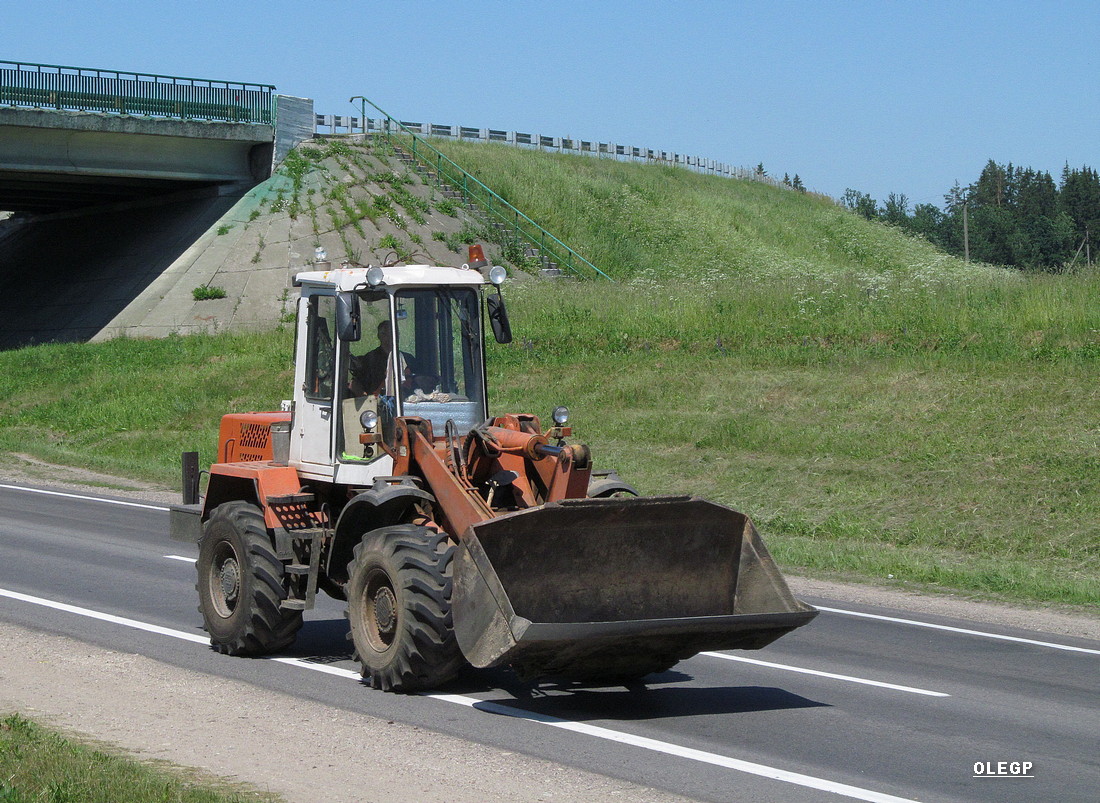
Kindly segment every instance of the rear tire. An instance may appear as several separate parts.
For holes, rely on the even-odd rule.
[[[262,512],[255,506],[238,500],[217,506],[205,525],[197,563],[200,610],[213,647],[224,655],[255,656],[271,653],[292,644],[302,624],[302,612],[281,609],[280,602],[287,598],[283,565],[272,548]]]
[[[599,479],[591,482],[588,491],[588,498],[613,498],[638,497],[638,492],[634,487],[616,478],[612,479]]]
[[[452,568],[456,547],[446,534],[418,525],[395,525],[368,532],[354,550],[354,558],[348,568],[348,616],[357,659],[362,663],[362,675],[370,680],[372,687],[388,691],[409,692],[436,687],[454,678],[466,664],[453,631],[451,610]]]

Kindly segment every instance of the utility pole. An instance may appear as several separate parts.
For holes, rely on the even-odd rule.
[[[963,205],[963,224],[964,246],[964,258],[965,262],[969,263],[969,250],[968,227],[968,207],[965,202]]]

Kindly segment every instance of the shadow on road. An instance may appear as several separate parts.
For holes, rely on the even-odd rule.
[[[757,686],[694,687],[680,686],[654,687],[651,682],[644,686],[591,689],[573,688],[566,692],[520,698],[509,697],[486,701],[495,713],[498,706],[544,716],[550,716],[573,721],[604,720],[635,721],[823,707],[828,705],[778,688]],[[659,683],[664,676],[653,676]]]
[[[625,684],[598,685],[558,682],[551,680],[523,682],[510,668],[479,669],[468,668],[456,680],[435,691],[485,697],[476,707],[497,714],[553,717],[575,721],[602,720],[648,720],[824,707],[828,705],[775,687],[755,686],[688,686],[693,676],[674,669]],[[352,647],[347,638],[348,620],[341,618],[305,621],[293,647],[280,654],[326,664],[347,662],[348,668],[357,670],[359,665],[352,662]]]
[[[291,647],[279,654],[288,657],[308,659],[316,663],[332,663],[342,660],[351,660],[353,648],[347,637],[350,629],[346,617],[321,620],[306,620]]]

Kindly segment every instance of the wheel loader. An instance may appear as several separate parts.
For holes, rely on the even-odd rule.
[[[511,666],[524,678],[550,677],[589,682],[630,682],[705,650],[758,649],[811,620],[818,611],[793,597],[748,516],[722,505],[689,496],[642,497],[613,471],[597,471],[588,447],[573,441],[567,407],[556,408],[546,426],[532,414],[488,415],[483,323],[502,344],[512,339],[500,287],[505,269],[486,265],[476,252],[462,267],[407,265],[320,269],[298,274],[294,391],[279,411],[225,414],[205,496],[200,498],[196,452],[184,454],[184,503],[170,508],[171,537],[198,542],[198,604],[213,648],[229,655],[260,656],[291,645],[318,590],[346,602],[351,637],[364,678],[375,688],[406,693],[441,686],[467,667]]]

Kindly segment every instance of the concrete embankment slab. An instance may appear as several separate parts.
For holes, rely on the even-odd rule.
[[[121,336],[162,337],[169,334],[274,327],[293,313],[293,275],[310,267],[317,247],[322,247],[333,265],[346,260],[367,265],[407,261],[458,266],[466,260],[466,245],[485,228],[445,196],[441,189],[393,156],[383,145],[351,139],[337,142],[322,140],[306,143],[274,176],[250,189],[215,187],[152,201],[0,224],[0,238],[5,227],[20,232],[0,240],[0,277],[11,289],[0,302],[0,349],[52,341],[77,341]],[[218,288],[225,297],[196,300],[196,288]],[[495,246],[486,248],[489,260],[501,261]]]

